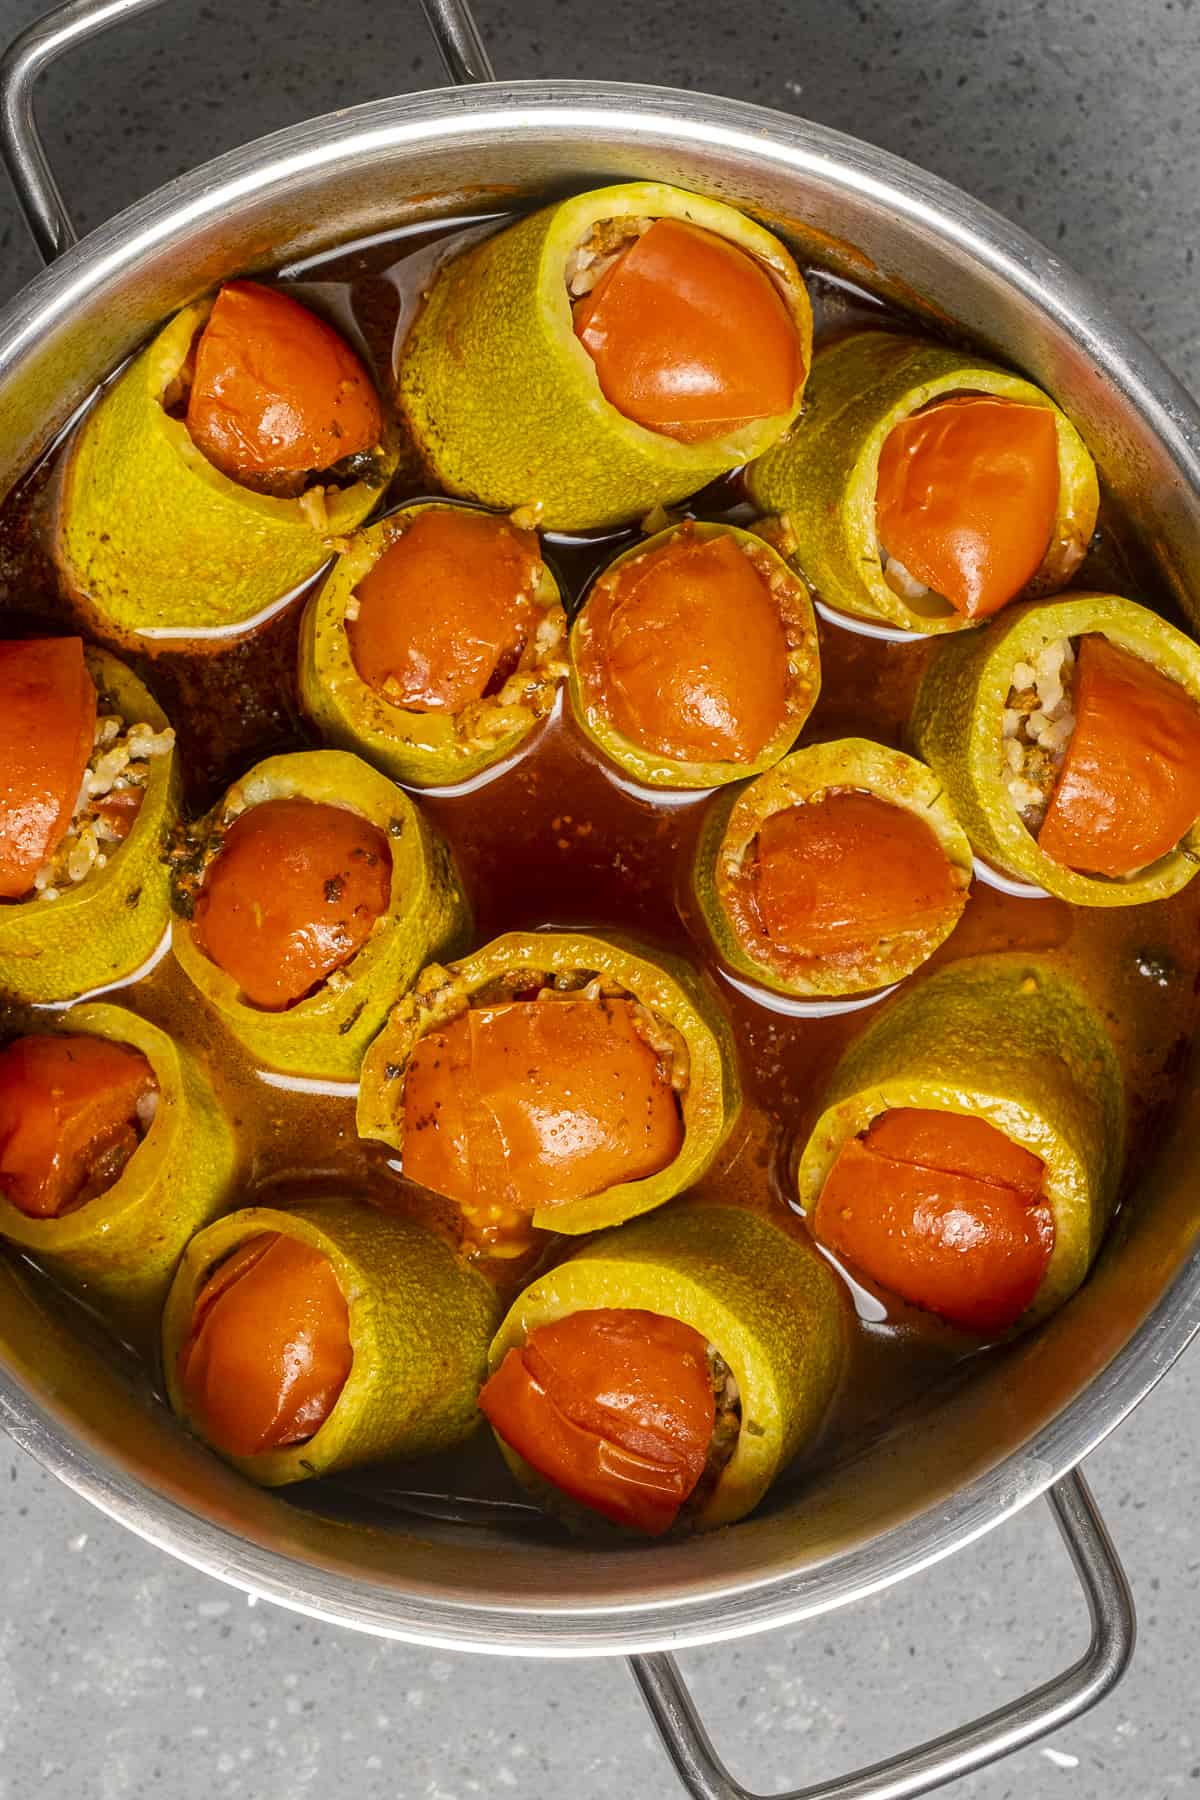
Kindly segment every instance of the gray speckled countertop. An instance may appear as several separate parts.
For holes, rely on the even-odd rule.
[[[0,1800],[296,1799],[337,1793],[358,1800],[577,1799],[677,1791],[621,1664],[552,1665],[449,1658],[325,1628],[223,1589],[125,1535],[10,1447],[0,1446]],[[698,0],[686,9],[618,0],[597,9],[578,0],[478,0],[478,15],[501,75],[576,75],[656,81],[736,95],[819,119],[899,152],[964,186],[1057,247],[1194,387],[1200,382],[1200,107],[1200,10],[1193,0],[849,0],[843,5]],[[805,1629],[683,1658],[720,1748],[752,1787],[795,1786],[870,1761],[998,1703],[1071,1661],[1087,1635],[1080,1601],[1048,1513],[1040,1505],[923,1578]],[[41,115],[63,187],[83,228],[214,152],[316,112],[440,80],[413,1],[386,7],[364,0],[173,0],[155,17],[100,42],[47,79]],[[1114,1696],[1071,1730],[952,1790],[966,1800],[1154,1800],[1200,1792],[1200,1737],[1193,1662],[1200,1591],[1199,1360],[1193,1358],[1089,1462],[1089,1474],[1137,1592],[1142,1637],[1132,1670]],[[0,302],[34,273],[37,261],[0,177]],[[39,0],[0,0],[0,37],[43,10]]]

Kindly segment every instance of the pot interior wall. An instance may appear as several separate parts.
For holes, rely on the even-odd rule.
[[[901,1420],[871,1447],[780,1492],[753,1520],[712,1538],[634,1551],[590,1551],[513,1524],[372,1518],[347,1525],[249,1487],[188,1440],[131,1373],[120,1371],[65,1324],[37,1277],[0,1263],[0,1411],[14,1436],[108,1510],[183,1557],[284,1600],[364,1627],[464,1647],[588,1653],[730,1635],[838,1603],[943,1551],[1026,1501],[1103,1434],[1170,1360],[1199,1320],[1194,1267],[1197,1099],[1193,1080],[1172,1129],[1084,1291],[1045,1329]],[[1019,233],[930,178],[829,133],[752,109],[659,91],[566,86],[410,97],[313,122],[187,176],[103,229],[25,292],[0,322],[0,489],[17,476],[103,376],[171,310],[231,272],[278,264],[400,223],[519,204],[523,196],[648,177],[704,190],[749,208],[793,238],[802,254],[903,305],[922,300],[933,324],[951,322],[1043,383],[1070,412],[1177,592],[1177,570],[1200,566],[1194,414],[1154,362]]]

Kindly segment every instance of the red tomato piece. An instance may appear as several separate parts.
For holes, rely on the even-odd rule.
[[[612,405],[628,419],[685,443],[730,435],[756,419],[791,413],[804,370],[798,333],[787,304],[766,269],[742,249],[715,234],[682,220],[658,219],[622,253],[574,309],[574,330],[594,361],[601,390]]]
[[[598,690],[614,728],[646,751],[684,761],[751,762],[780,730],[787,716],[789,671],[787,633],[766,581],[735,541],[726,537],[703,540],[685,532],[621,569],[612,585],[597,586],[587,604],[591,633],[585,679]]]
[[[395,705],[411,710],[457,713],[511,673],[534,627],[534,591],[541,562],[536,537],[502,519],[457,508],[420,512],[357,585],[358,615],[346,623],[352,656],[360,677]]]
[[[0,1192],[29,1217],[58,1218],[106,1191],[117,1179],[140,1142],[138,1103],[157,1088],[148,1060],[132,1047],[83,1034],[20,1037],[0,1052]]]
[[[392,860],[384,832],[347,809],[293,796],[262,801],[235,818],[207,872],[194,908],[193,931],[201,952],[236,981],[250,1004],[279,1011],[299,1000],[357,953],[388,906]]]
[[[1200,816],[1200,708],[1181,686],[1132,653],[1095,634],[1080,639],[1074,693],[1076,722],[1038,839],[1039,847],[1061,865],[1093,874],[1120,878],[1142,869],[1174,849]]]
[[[353,1360],[346,1300],[328,1257],[289,1235],[268,1232],[245,1242],[215,1269],[195,1301],[190,1334],[179,1355],[178,1370],[188,1412],[215,1446],[231,1455],[246,1457],[309,1440],[327,1419],[349,1375]]]
[[[1054,1249],[1054,1222],[1049,1206],[1041,1196],[1042,1163],[983,1120],[965,1121],[954,1115],[923,1109],[897,1109],[882,1116],[865,1135],[843,1145],[827,1177],[812,1218],[816,1239],[883,1287],[968,1332],[995,1334],[1015,1323],[1037,1295]]]
[[[196,347],[194,376],[188,401],[187,428],[193,440],[209,461],[231,478],[319,471],[378,444],[382,427],[379,402],[367,370],[337,331],[283,292],[244,280],[222,286]]]
[[[572,1499],[615,1522],[653,1536],[667,1531],[701,1478],[707,1462],[715,1418],[713,1386],[703,1336],[675,1320],[636,1309],[599,1309],[579,1313],[533,1329],[522,1348],[513,1348],[481,1392],[479,1406],[501,1437],[538,1473]]]
[[[404,1170],[414,1180],[463,1204],[506,1203],[527,1212],[653,1175],[674,1159],[682,1142],[682,1125],[675,1096],[658,1057],[637,1030],[630,1001],[528,1001],[471,1009],[444,1028],[421,1037],[409,1062],[404,1089]]]
[[[69,828],[94,744],[97,694],[84,662],[81,638],[49,638],[0,643],[0,899],[20,899],[31,891],[36,873],[50,859]]]
[[[791,953],[821,956],[856,949],[904,930],[931,929],[942,923],[960,904],[951,866],[932,829],[913,813],[867,793],[849,790],[831,793],[772,814],[759,831],[753,869],[753,897],[765,933],[776,947]]]
[[[946,598],[958,612],[971,619],[991,615],[1013,599],[1035,574],[1047,551],[1057,516],[1059,481],[1056,423],[1050,409],[980,395],[956,397],[932,404],[892,427],[880,453],[876,499],[879,544],[917,579]]]

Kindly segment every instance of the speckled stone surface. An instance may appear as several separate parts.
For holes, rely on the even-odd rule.
[[[677,1789],[620,1664],[554,1666],[449,1658],[327,1629],[227,1591],[132,1540],[0,1441],[0,1800],[196,1800],[344,1795],[360,1800],[669,1798]],[[479,18],[501,75],[595,75],[722,91],[811,116],[904,154],[971,190],[1058,248],[1193,386],[1200,384],[1200,109],[1200,11],[1191,0],[1006,0],[851,0],[840,6],[699,1],[685,10],[622,0],[597,8],[577,0],[479,0]],[[988,1709],[1072,1660],[1087,1633],[1072,1574],[1041,1505],[927,1576],[809,1628],[683,1659],[719,1745],[746,1782],[760,1790],[811,1783]],[[107,38],[46,80],[42,115],[57,170],[82,228],[211,153],[312,113],[440,79],[414,5],[381,7],[370,0],[176,0],[139,26]],[[1088,1466],[1139,1599],[1141,1640],[1132,1671],[1110,1700],[1066,1733],[954,1788],[962,1800],[1153,1800],[1200,1792],[1200,1736],[1193,1660],[1200,1637],[1200,1360],[1177,1370]],[[37,261],[0,177],[0,301],[34,273]],[[34,0],[0,0],[0,37],[43,10]]]

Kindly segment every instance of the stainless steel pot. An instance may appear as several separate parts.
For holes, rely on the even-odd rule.
[[[1072,1718],[1114,1685],[1133,1650],[1133,1608],[1119,1565],[1076,1466],[1166,1372],[1200,1325],[1195,1149],[1200,1093],[1193,1069],[1181,1106],[1086,1288],[1045,1328],[851,1458],[815,1476],[798,1500],[776,1499],[751,1520],[714,1538],[614,1552],[535,1542],[497,1515],[482,1526],[465,1513],[382,1530],[336,1523],[246,1485],[186,1437],[138,1385],[86,1354],[18,1268],[0,1263],[0,1416],[13,1438],[78,1492],[145,1538],[221,1579],[322,1619],[434,1647],[541,1656],[627,1655],[682,1780],[700,1800],[747,1800],[715,1756],[667,1650],[794,1624],[916,1573],[1048,1493],[1092,1614],[1092,1645],[1076,1665],[1027,1697],[934,1743],[791,1800],[899,1800],[974,1769]],[[54,55],[155,0],[72,0],[12,46],[0,76],[0,139],[47,269],[0,317],[0,492],[44,449],[99,380],[167,313],[231,272],[289,261],[340,240],[469,208],[483,189],[515,197],[627,177],[660,179],[718,194],[759,211],[832,268],[890,295],[915,293],[1046,386],[1081,426],[1107,477],[1186,604],[1178,572],[1200,566],[1200,415],[1167,370],[1047,250],[957,190],[878,150],[800,120],[725,100],[648,87],[570,82],[495,84],[473,24],[458,0],[423,0],[450,76],[484,85],[386,100],[308,122],[231,153],[171,183],[77,244],[33,126],[32,83]]]

